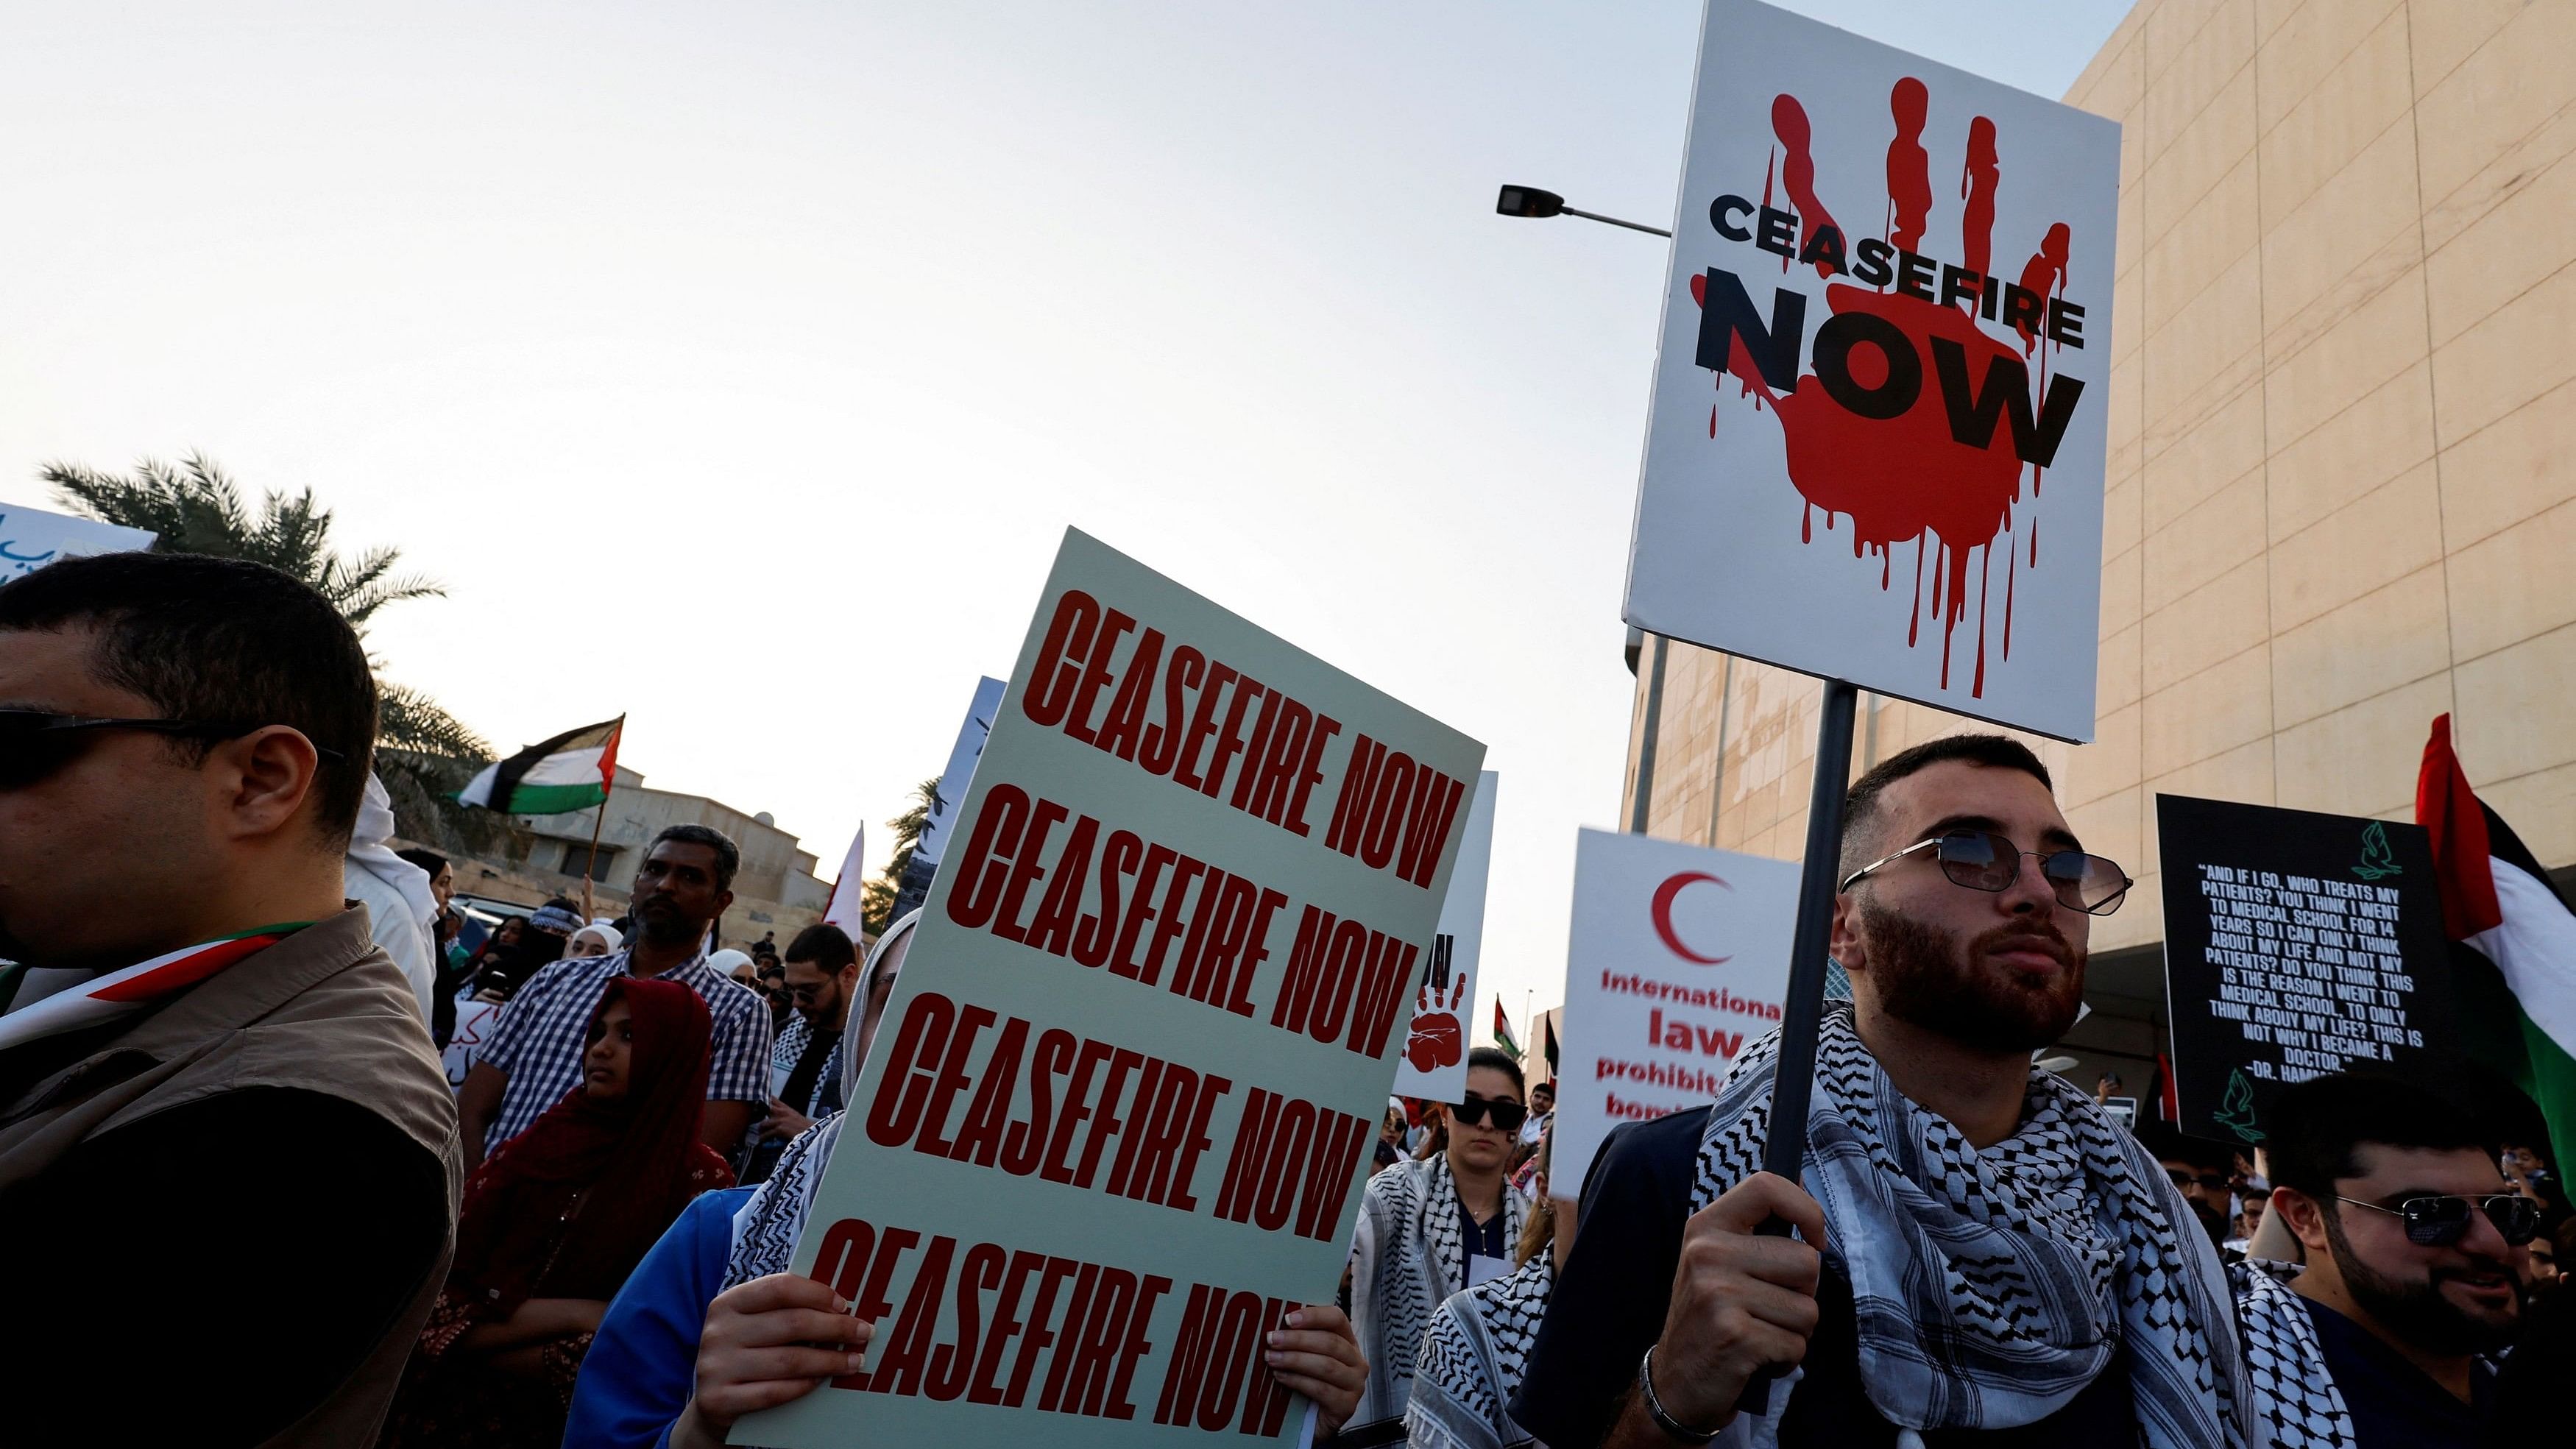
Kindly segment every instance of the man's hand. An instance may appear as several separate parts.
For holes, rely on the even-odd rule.
[[[761,1134],[764,1139],[791,1140],[814,1125],[811,1118],[797,1111],[781,1099],[773,1097],[769,1101],[768,1110],[761,1124]]]
[[[1827,1236],[1820,1208],[1801,1188],[1775,1175],[1761,1172],[1739,1183],[1687,1222],[1666,1323],[1653,1354],[1653,1388],[1666,1413],[1686,1427],[1703,1431],[1730,1424],[1745,1386],[1765,1370],[1793,1366],[1802,1360],[1819,1315],[1815,1295],[1822,1265],[1816,1245]],[[1640,1401],[1632,1403],[1613,1442],[1668,1443]],[[1755,1230],[1773,1216],[1788,1222],[1805,1241],[1757,1235]],[[1651,1437],[1630,1435],[1631,1425],[1642,1425]]]
[[[711,1303],[697,1353],[693,1397],[671,1432],[673,1448],[721,1445],[736,1420],[749,1413],[797,1400],[837,1376],[858,1371],[874,1326],[850,1317],[850,1304],[821,1282],[796,1274],[776,1274],[756,1279],[724,1292]]]
[[[1336,1306],[1308,1304],[1291,1311],[1286,1317],[1287,1327],[1267,1334],[1265,1360],[1280,1383],[1312,1400],[1318,1408],[1320,1434],[1336,1433],[1355,1409],[1366,1384],[1367,1366],[1347,1316]]]

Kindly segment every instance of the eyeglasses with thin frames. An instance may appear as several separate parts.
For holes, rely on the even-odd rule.
[[[2006,837],[1991,831],[1958,830],[1910,845],[1857,870],[1842,880],[1837,890],[1845,890],[1899,860],[1921,852],[1932,851],[1946,878],[1956,885],[1991,893],[2007,891],[2019,877],[2021,859],[2027,856],[2041,861],[2041,872],[2061,904],[2092,915],[2108,915],[2117,910],[2134,881],[2113,861],[2077,850],[2046,852],[2023,851]]]

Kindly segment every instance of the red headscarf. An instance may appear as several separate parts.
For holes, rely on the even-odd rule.
[[[531,1296],[607,1299],[693,1196],[732,1182],[724,1161],[697,1140],[709,1074],[710,1016],[694,990],[679,982],[621,976],[610,980],[592,1022],[622,997],[631,1011],[633,1035],[627,1091],[621,1099],[598,1100],[579,1085],[482,1165],[466,1183],[449,1293],[471,1304],[477,1319],[502,1318]]]

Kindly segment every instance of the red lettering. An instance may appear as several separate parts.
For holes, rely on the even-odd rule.
[[[981,1330],[982,1295],[994,1286],[1002,1272],[1006,1254],[997,1244],[979,1243],[969,1250],[960,1268],[955,1296],[956,1340],[938,1347],[931,1355],[924,1396],[937,1402],[952,1402],[967,1391]]]
[[[1042,640],[1028,688],[1020,694],[1024,714],[1035,723],[1052,728],[1062,719],[1078,678],[1070,668],[1084,655],[1101,613],[1097,601],[1083,591],[1069,590],[1061,597]]]
[[[1147,627],[1140,636],[1136,650],[1123,673],[1108,716],[1094,742],[1102,750],[1115,753],[1121,760],[1134,760],[1152,686],[1159,668],[1165,638],[1160,631]]]
[[[953,1237],[934,1236],[914,1277],[903,1308],[876,1369],[870,1371],[868,1388],[874,1392],[910,1396],[919,1394],[923,1362],[937,1324],[939,1303],[944,1291],[956,1245]]]
[[[1164,679],[1164,721],[1146,730],[1136,763],[1153,775],[1164,776],[1171,773],[1178,755],[1187,712],[1186,691],[1195,690],[1205,676],[1207,658],[1195,648],[1184,644],[1175,649]]]
[[[934,1069],[926,1064],[916,1073],[915,1060],[937,1061],[954,1019],[954,1005],[944,995],[925,991],[911,1000],[890,1050],[887,1069],[869,1106],[868,1129],[870,1139],[881,1146],[898,1147],[912,1137],[933,1081]]]
[[[1101,692],[1110,681],[1109,662],[1121,637],[1136,626],[1136,620],[1113,608],[1106,611],[1104,624],[1094,634],[1086,663],[1064,721],[1066,735],[1086,743],[1097,743],[1089,721]]]
[[[1017,943],[1026,943],[1026,935],[1018,923],[1029,887],[1044,871],[1041,853],[1053,828],[1068,818],[1067,808],[1043,797],[1036,802],[1032,818],[1015,845],[1015,855],[992,926],[992,934]]]
[[[999,864],[984,868],[999,839],[999,851],[1007,860],[1024,826],[1031,803],[1026,793],[1014,785],[996,784],[984,797],[963,850],[955,864],[959,883],[949,894],[946,908],[952,920],[971,929],[983,926],[993,913],[1007,868]]]
[[[1220,662],[1211,662],[1206,683],[1200,692],[1172,776],[1175,782],[1194,789],[1205,789],[1197,765],[1200,753],[1216,730],[1215,711],[1225,687],[1239,678],[1236,670]]]

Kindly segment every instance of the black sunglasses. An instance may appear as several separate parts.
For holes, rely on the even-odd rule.
[[[2455,1195],[2407,1197],[2395,1209],[2339,1195],[2337,1201],[2401,1217],[2407,1239],[2418,1246],[2447,1246],[2460,1240],[2471,1226],[2471,1206],[2481,1209],[2509,1245],[2519,1246],[2530,1242],[2538,1232],[2541,1209],[2536,1199],[2508,1194],[2498,1194],[2477,1198]]]
[[[1952,884],[1993,893],[2009,890],[2019,875],[2022,857],[2030,856],[2041,861],[2041,871],[2061,904],[2089,914],[2106,915],[2116,911],[2134,882],[2115,862],[2074,849],[2047,853],[2022,851],[2008,838],[1990,831],[1958,830],[1904,848],[1850,874],[1837,889],[1844,890],[1903,857],[1929,849]]]
[[[2212,1193],[2224,1193],[2231,1189],[2231,1180],[2223,1175],[2212,1173],[2194,1174],[2180,1169],[2166,1168],[2168,1175],[2175,1188],[2188,1188],[2195,1183]]]
[[[1517,1131],[1526,1119],[1526,1109],[1522,1104],[1506,1100],[1491,1100],[1469,1093],[1462,1101],[1449,1105],[1448,1109],[1453,1119],[1465,1125],[1478,1125],[1490,1120],[1492,1127],[1505,1132]]]
[[[132,730],[219,741],[234,738],[263,727],[260,723],[90,717],[17,709],[0,709],[0,789],[24,788],[42,780],[70,761],[84,733],[110,729]],[[343,752],[314,743],[315,753],[328,762],[339,763],[348,758]]]

